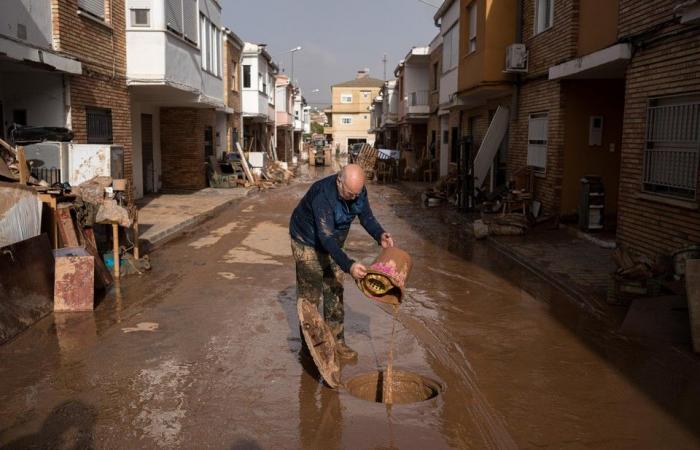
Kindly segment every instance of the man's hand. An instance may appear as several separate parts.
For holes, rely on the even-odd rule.
[[[381,236],[381,247],[383,248],[387,248],[394,247],[394,242],[392,237],[391,234],[384,232]]]
[[[351,266],[350,273],[353,278],[357,280],[361,280],[362,279],[367,275],[367,271],[366,267],[362,264],[356,262]]]

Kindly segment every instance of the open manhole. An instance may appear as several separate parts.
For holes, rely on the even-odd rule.
[[[393,370],[392,394],[393,398],[393,404],[407,404],[420,402],[432,399],[438,396],[442,392],[442,387],[438,382],[414,373],[397,370]],[[351,395],[364,400],[380,403],[385,403],[383,396],[384,386],[384,371],[377,371],[356,376],[345,382],[345,388]]]

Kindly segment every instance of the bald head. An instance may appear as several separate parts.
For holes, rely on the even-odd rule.
[[[356,196],[361,193],[365,183],[365,173],[361,166],[354,164],[349,164],[342,169],[339,174],[339,180],[348,192],[346,193]]]

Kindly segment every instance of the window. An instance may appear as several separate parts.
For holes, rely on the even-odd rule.
[[[458,62],[459,42],[458,26],[456,23],[443,37],[443,74],[457,67]]]
[[[341,103],[347,104],[352,103],[353,99],[353,97],[352,93],[342,93],[341,96]]]
[[[432,89],[436,92],[439,88],[439,63],[435,62],[437,63],[434,63],[432,68],[433,70]]]
[[[546,168],[548,133],[548,113],[538,113],[529,115],[528,132],[528,144],[527,165],[539,169],[543,172]]]
[[[537,34],[546,30],[552,27],[554,18],[554,0],[534,0],[535,4],[534,27],[534,34]]]
[[[449,143],[449,130],[443,130],[443,136],[442,143],[446,145],[447,144]]]
[[[87,144],[113,144],[112,125],[112,113],[110,109],[89,107],[86,107],[86,114]]]
[[[341,123],[344,125],[351,125],[352,123],[352,117],[347,116],[341,118]]]
[[[644,154],[643,191],[653,193],[685,200],[697,199],[698,175],[700,155],[700,95],[654,99],[650,101],[647,110],[647,119],[646,142]]]
[[[258,87],[259,91],[265,94],[267,94],[267,86],[266,82],[265,82],[262,74],[260,72],[259,75],[259,80]]]
[[[105,20],[105,4],[104,0],[79,0],[78,3],[79,9],[92,15],[100,19]]]
[[[166,22],[168,29],[177,33],[180,34],[182,33],[182,0],[166,0],[165,9],[166,7]]]
[[[477,28],[477,2],[475,1],[468,7],[469,27],[469,34],[468,53],[476,52]]]
[[[146,27],[150,26],[150,9],[130,9],[131,23],[131,27]]]
[[[200,13],[200,44],[202,68],[216,77],[221,76],[221,32],[218,27],[214,24],[204,15]]]
[[[251,66],[249,65],[243,65],[243,87],[246,88],[251,88]]]
[[[363,97],[365,100],[369,99],[370,93],[369,91],[362,91]]]

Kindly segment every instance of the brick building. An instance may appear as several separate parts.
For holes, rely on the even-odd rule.
[[[229,29],[224,29],[224,42],[224,94],[226,105],[231,111],[227,114],[226,123],[226,145],[224,146],[227,151],[235,151],[235,143],[240,142],[243,127],[242,116],[241,87],[240,80],[241,68],[240,64],[244,43],[234,32]]]
[[[2,124],[0,135],[6,137],[8,127],[14,122],[21,125],[66,127],[73,130],[76,143],[112,144],[123,147],[124,161],[124,176],[131,181],[133,170],[130,105],[126,79],[125,7],[123,2],[68,0],[13,0],[2,5],[3,26],[0,32],[0,81],[0,120]]]
[[[618,240],[623,245],[651,256],[667,254],[700,241],[699,163],[700,143],[700,7],[697,2],[681,2],[670,0],[651,0],[643,2],[620,0],[619,41],[631,43],[634,49],[626,74],[624,109],[625,118],[622,136]]]

